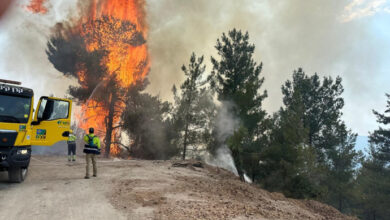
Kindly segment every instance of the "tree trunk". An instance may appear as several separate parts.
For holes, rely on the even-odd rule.
[[[188,123],[186,123],[184,138],[183,149],[182,160],[185,160],[187,147],[188,133]]]
[[[340,194],[339,196],[339,200],[338,198],[339,202],[338,200],[339,204],[338,205],[338,209],[341,213],[342,211],[342,198]]]
[[[131,147],[130,150],[130,156],[133,157],[139,157],[139,136],[137,133],[134,137],[134,142]]]
[[[188,141],[188,130],[190,118],[190,111],[192,100],[192,93],[190,92],[188,97],[187,108],[185,116],[186,121],[184,139],[183,147],[183,151],[182,160],[185,160]]]
[[[114,94],[112,92],[110,96],[110,98],[109,111],[107,120],[106,131],[105,148],[105,152],[104,157],[107,158],[109,157],[110,153],[110,149],[112,141],[112,137],[113,125],[114,115],[116,98]]]
[[[237,172],[241,181],[245,182],[244,174],[242,168],[241,168],[242,166],[241,161],[240,154],[238,150],[230,150],[232,151],[232,155],[235,166],[236,166]]]

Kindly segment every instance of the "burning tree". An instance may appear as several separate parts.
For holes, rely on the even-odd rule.
[[[79,101],[82,111],[78,116],[79,127],[86,129],[94,126],[99,136],[105,136],[105,156],[119,153],[118,145],[112,145],[114,139],[120,138],[120,118],[125,106],[125,96],[129,87],[133,86],[136,81],[142,81],[146,76],[149,70],[149,62],[146,41],[147,30],[144,22],[143,1],[131,0],[93,0],[81,18],[74,22],[67,22],[55,25],[54,33],[48,43],[47,53],[49,60],[54,66],[58,70],[66,76],[77,78],[78,86],[69,86],[69,94]]]

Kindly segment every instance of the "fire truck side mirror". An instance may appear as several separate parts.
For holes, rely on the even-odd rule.
[[[41,123],[38,121],[33,121],[32,120],[31,125],[39,125]]]
[[[69,137],[70,133],[69,131],[64,131],[62,134],[63,137]]]

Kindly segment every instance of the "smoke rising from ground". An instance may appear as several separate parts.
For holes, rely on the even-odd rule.
[[[215,120],[217,141],[221,144],[218,146],[214,156],[208,155],[206,156],[205,160],[208,164],[226,169],[233,173],[237,176],[239,175],[235,164],[232,156],[232,152],[226,144],[226,140],[233,135],[235,131],[239,128],[240,124],[240,120],[234,116],[233,111],[234,107],[234,103],[228,101],[224,101],[220,103],[218,113]],[[248,183],[252,183],[252,180],[244,172],[244,180]]]
[[[212,165],[226,169],[232,172],[238,176],[238,172],[236,167],[230,150],[226,144],[226,139],[232,135],[233,135],[235,131],[239,128],[239,120],[232,113],[233,107],[233,103],[229,102],[222,102],[219,109],[217,116],[215,120],[217,136],[217,140],[220,145],[217,149],[214,157],[206,158],[206,162]]]

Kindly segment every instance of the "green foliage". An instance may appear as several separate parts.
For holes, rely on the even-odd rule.
[[[218,96],[218,100],[222,102],[233,102],[232,114],[240,120],[241,128],[236,131],[229,141],[229,146],[232,151],[234,160],[236,164],[240,177],[246,171],[249,176],[255,176],[254,170],[258,167],[258,163],[253,163],[256,157],[251,156],[260,153],[261,146],[266,143],[262,141],[266,127],[266,113],[262,108],[262,102],[267,96],[266,92],[261,93],[260,89],[265,79],[259,77],[262,69],[262,64],[258,64],[254,61],[253,56],[255,46],[249,43],[249,34],[234,29],[225,34],[224,32],[221,38],[217,40],[216,48],[218,52],[219,58],[210,58],[214,68],[209,78],[211,86]],[[248,163],[244,163],[243,153],[253,159]]]
[[[122,116],[123,124],[123,128],[133,140],[129,150],[131,156],[144,159],[168,159],[178,154],[179,150],[173,140],[177,138],[173,128],[174,125],[172,120],[168,117],[167,117],[170,110],[170,105],[166,102],[161,102],[159,98],[146,93],[140,93],[145,89],[145,85],[143,82],[139,82],[129,89],[126,102],[127,106]]]
[[[181,92],[180,96],[177,94],[176,87],[173,87],[173,91],[175,99],[176,108],[174,109],[175,123],[178,134],[178,143],[182,144],[182,160],[186,158],[188,147],[190,147],[192,151],[192,156],[200,155],[199,154],[198,150],[206,145],[210,139],[211,124],[216,110],[210,91],[204,86],[206,82],[203,75],[205,70],[205,65],[203,65],[203,56],[197,58],[194,52],[191,56],[188,68],[183,64],[182,69],[186,77],[186,79],[181,86]]]
[[[290,106],[286,109],[282,109],[275,115],[273,120],[274,124],[270,137],[270,145],[263,150],[261,157],[262,184],[266,188],[273,191],[283,191],[285,195],[297,198],[311,197],[315,193],[309,178],[308,178],[313,170],[311,169],[305,169],[309,164],[314,163],[313,152],[309,148],[307,144],[308,137],[308,129],[304,127],[302,120],[304,112],[303,106],[299,92],[295,93]],[[310,168],[316,168],[314,166]]]
[[[370,156],[363,161],[361,169],[357,179],[358,201],[359,215],[365,219],[387,219],[390,215],[390,166],[390,129],[386,129],[380,126],[377,130],[370,134],[369,141],[371,145],[370,148]],[[373,111],[377,118],[378,123],[385,125],[385,126],[390,124],[390,100],[390,95],[386,94],[388,99],[387,104],[387,108],[384,114],[378,113],[377,111]]]
[[[378,152],[372,155],[376,157],[376,159],[382,162],[384,166],[388,166],[390,162],[390,129],[386,129],[382,127],[379,127],[378,129],[373,132],[370,136],[370,143],[376,146]],[[390,125],[390,95],[386,93],[387,99],[388,97],[387,105],[387,109],[386,109],[384,114],[381,114],[374,110],[373,112],[377,118],[377,122],[386,126]]]
[[[355,212],[363,219],[376,219],[378,220],[387,219],[390,214],[389,206],[390,204],[390,173],[389,168],[383,167],[383,163],[377,159],[374,155],[378,153],[374,146],[371,146],[371,152],[369,157],[365,159],[360,170],[358,177],[356,181],[356,186],[357,190],[356,197]]]
[[[341,211],[358,215],[364,219],[388,219],[390,203],[390,129],[381,126],[370,135],[371,152],[369,157],[363,158],[362,154],[354,150],[356,136],[342,121],[342,109],[344,105],[342,79],[329,77],[320,78],[317,74],[306,75],[301,68],[293,72],[292,80],[288,80],[282,85],[283,107],[270,118],[261,106],[267,95],[266,91],[260,91],[265,78],[261,77],[262,65],[255,62],[253,58],[255,46],[249,42],[249,34],[233,29],[216,41],[216,49],[219,56],[211,58],[212,72],[207,78],[205,74],[204,58],[192,54],[188,66],[183,65],[182,70],[186,77],[178,92],[174,85],[173,90],[175,100],[173,108],[168,102],[163,102],[157,97],[143,92],[147,82],[137,82],[126,93],[118,88],[114,79],[109,79],[102,86],[102,91],[113,88],[110,96],[104,93],[96,94],[94,98],[107,105],[113,102],[112,95],[117,94],[118,102],[125,97],[126,108],[122,116],[122,125],[132,141],[129,150],[132,156],[147,159],[167,159],[181,154],[185,160],[189,148],[194,152],[207,146],[210,153],[214,153],[219,146],[227,144],[231,152],[240,177],[246,174],[256,183],[271,191],[283,192],[287,196],[297,198],[314,198],[332,205]],[[82,101],[86,101],[107,72],[106,68],[99,63],[107,51],[99,50],[92,52],[85,51],[85,41],[78,36],[64,36],[57,34],[51,38],[46,52],[53,65],[66,76],[76,77],[81,66],[85,71],[85,80],[79,80],[80,86],[70,88],[70,94]],[[384,114],[374,111],[379,123],[387,127],[390,123],[390,95],[388,95],[387,108]],[[217,123],[219,117],[235,121],[230,124],[232,131],[221,132],[221,124]],[[136,33],[131,38],[125,39],[124,43],[145,43]],[[215,92],[221,105],[217,112],[211,92]],[[358,169],[359,161],[363,165]]]
[[[310,146],[314,146],[317,151],[318,159],[324,163],[326,160],[326,151],[338,144],[336,139],[332,138],[337,135],[332,132],[336,126],[341,123],[340,120],[342,114],[341,110],[344,105],[344,101],[341,95],[344,91],[341,82],[341,77],[337,77],[335,81],[330,77],[324,77],[322,82],[317,74],[310,76],[306,75],[300,67],[298,70],[293,72],[293,81],[288,80],[282,87],[282,92],[284,96],[283,102],[286,107],[290,106],[294,100],[294,94],[298,92],[302,103],[304,107],[303,123],[305,128],[308,129],[308,143]]]
[[[334,148],[328,150],[329,163],[327,179],[328,183],[326,185],[328,188],[328,194],[324,196],[323,200],[337,208],[341,211],[345,210],[347,202],[349,204],[353,197],[354,178],[356,175],[356,167],[362,154],[354,150],[357,135],[352,133],[351,131],[347,131],[344,124],[341,124],[337,129],[336,134],[337,134],[336,138],[339,144]]]
[[[82,24],[80,27],[75,27],[68,23],[60,23],[56,25],[55,32],[48,41],[46,53],[53,66],[64,75],[78,80],[78,85],[69,87],[68,93],[80,103],[97,109],[102,108],[107,114],[105,117],[105,125],[95,129],[101,135],[104,133],[105,146],[104,155],[107,158],[110,154],[111,145],[114,128],[114,119],[121,117],[121,111],[116,110],[122,108],[127,88],[123,88],[118,80],[117,73],[119,68],[111,72],[106,65],[109,47],[114,41],[121,48],[127,48],[131,46],[138,46],[146,43],[141,33],[137,31],[135,25],[128,21],[121,21],[117,19],[104,16],[96,20]],[[141,69],[145,67],[147,61],[144,61],[137,67]],[[103,28],[106,34],[108,32],[110,37],[103,37],[102,32]],[[94,45],[94,49],[89,51],[88,46]],[[93,100],[94,106],[90,106],[89,100]],[[82,29],[76,32],[75,29]],[[87,120],[94,120],[90,118]]]
[[[242,146],[248,146],[250,143],[250,137],[248,134],[248,130],[243,126],[241,126],[238,130],[234,132],[234,134],[227,139],[227,145],[231,151],[232,152],[232,156],[238,172],[238,174],[242,179],[244,174],[243,168],[244,164],[243,162],[244,158],[243,152],[244,150]]]
[[[102,62],[107,52],[104,50],[87,51],[85,39],[80,36],[71,35],[69,30],[66,28],[61,26],[57,31],[58,33],[52,36],[48,42],[46,52],[49,60],[57,70],[66,76],[78,79],[79,86],[69,86],[69,94],[81,102],[86,102],[95,89],[99,84],[107,73],[107,68]],[[81,81],[78,75],[82,68],[84,77]],[[100,95],[93,97],[100,100],[96,101],[101,101],[104,97]]]
[[[221,38],[217,40],[217,45],[214,47],[217,49],[220,59],[218,60],[212,56],[211,60],[213,68],[210,79],[211,85],[217,93],[219,101],[232,101],[235,105],[234,112],[240,119],[251,135],[258,129],[259,122],[263,120],[266,114],[266,113],[261,107],[262,101],[267,97],[267,93],[265,92],[261,94],[259,90],[264,82],[264,78],[260,78],[260,74],[262,69],[262,64],[257,64],[253,59],[253,55],[255,47],[254,45],[249,43],[249,34],[233,29],[234,30],[228,32],[228,37],[224,32]]]
[[[356,135],[347,129],[341,118],[341,110],[344,104],[342,96],[343,89],[340,76],[334,80],[330,77],[325,77],[321,81],[317,74],[310,76],[306,75],[301,68],[293,73],[292,81],[288,80],[282,87],[284,107],[273,117],[274,125],[270,134],[270,145],[261,152],[262,170],[262,184],[265,188],[275,191],[282,191],[285,195],[297,198],[316,198],[331,204],[342,210],[347,202],[351,200],[355,170],[360,155],[354,149]]]

